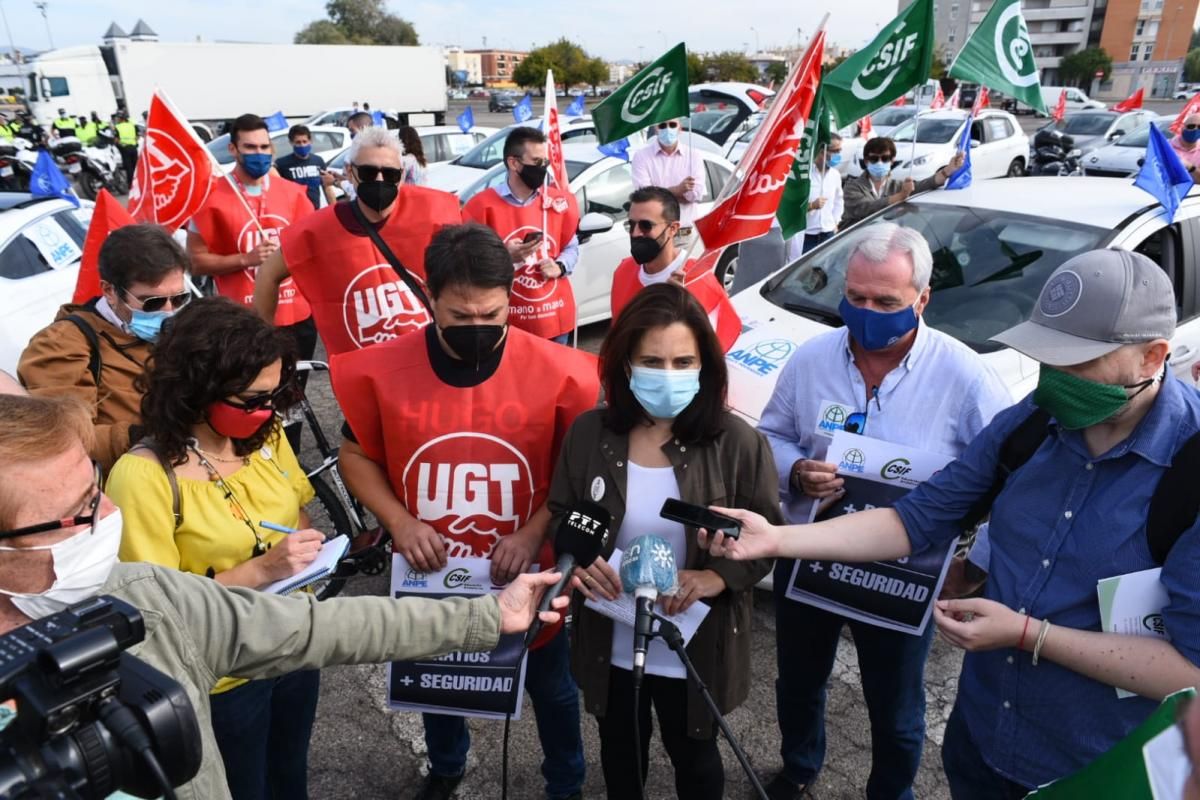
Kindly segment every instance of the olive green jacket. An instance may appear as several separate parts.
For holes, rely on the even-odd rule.
[[[342,664],[375,663],[411,659],[458,650],[487,652],[499,642],[500,609],[494,596],[465,599],[430,600],[377,597],[336,598],[319,603],[310,593],[279,596],[242,588],[227,588],[213,580],[144,563],[117,564],[101,593],[116,596],[141,610],[145,623],[145,640],[128,651],[182,684],[192,703],[200,724],[203,758],[197,777],[177,790],[178,800],[225,800],[230,797],[210,718],[209,692],[221,675],[262,679],[299,670]]]

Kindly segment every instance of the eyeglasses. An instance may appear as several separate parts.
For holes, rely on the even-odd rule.
[[[172,309],[177,311],[190,302],[194,296],[189,292],[172,295],[143,297],[134,295],[123,289],[122,291],[126,298],[133,298],[140,303],[139,310],[152,313],[162,311],[169,302]]]
[[[675,129],[679,128],[679,123],[676,121],[668,121],[670,122],[659,123],[656,127],[660,130],[664,130],[668,128]]]
[[[656,227],[663,224],[668,224],[644,219],[636,220],[629,220],[627,219],[623,225],[628,233],[632,233],[635,228],[643,234],[648,234]]]
[[[95,493],[90,502],[89,513],[33,525],[7,531],[0,532],[0,539],[9,539],[84,525],[93,525],[98,517],[98,511],[102,496],[101,486],[102,482],[102,470],[98,463],[93,462]]]
[[[362,165],[354,164],[353,166],[360,180],[367,183],[374,182],[381,174],[385,182],[393,184],[399,184],[403,177],[403,169],[395,167],[381,167],[373,165]]]

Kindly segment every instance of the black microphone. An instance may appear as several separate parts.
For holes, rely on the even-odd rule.
[[[611,521],[611,513],[592,501],[581,501],[572,506],[560,524],[555,535],[554,548],[556,559],[556,571],[561,572],[561,578],[546,591],[538,608],[539,612],[551,610],[552,601],[565,590],[576,568],[588,568],[601,553],[607,544]],[[525,638],[525,648],[529,647],[540,631],[543,623],[536,617]]]

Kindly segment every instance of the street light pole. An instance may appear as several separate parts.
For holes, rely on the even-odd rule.
[[[663,48],[664,52],[668,49],[668,42],[666,34],[661,29],[656,32],[662,37],[663,44]]]
[[[49,43],[51,49],[54,49],[54,44],[48,20],[48,16],[47,12],[48,4],[47,0],[37,0],[34,4],[36,8],[40,11],[43,18]]]
[[[11,30],[8,24],[6,15],[4,12],[2,4],[0,4],[0,19],[2,19],[5,30],[10,46],[10,56],[13,64],[21,63],[20,55],[15,47],[14,41],[12,37]]]
[[[761,53],[761,45],[758,31],[756,29],[754,26],[750,26],[750,30],[754,33],[755,37],[756,49],[756,55]]]

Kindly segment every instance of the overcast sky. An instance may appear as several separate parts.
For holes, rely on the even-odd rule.
[[[826,11],[831,12],[828,34],[830,41],[856,48],[871,38],[879,25],[896,14],[897,0],[631,0],[600,0],[586,3],[575,0],[512,2],[508,0],[422,0],[402,3],[391,0],[389,8],[414,23],[422,43],[480,48],[486,35],[488,46],[523,50],[565,36],[584,45],[590,53],[612,60],[651,57],[683,39],[693,51],[796,46],[799,27],[808,37]],[[49,0],[47,14],[54,47],[97,43],[112,20],[128,32],[141,17],[166,41],[223,40],[271,42],[290,42],[295,33],[310,21],[325,17],[324,0],[256,0],[249,9],[243,0],[219,0],[155,2],[148,0]],[[20,47],[43,49],[50,46],[45,23],[31,0],[0,0],[15,42]]]

